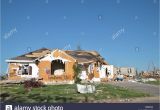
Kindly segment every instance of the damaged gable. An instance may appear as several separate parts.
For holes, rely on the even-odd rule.
[[[36,50],[23,55],[12,58],[8,60],[5,61],[8,62],[31,62],[35,61],[35,60],[40,58],[47,54],[51,53],[51,50],[46,48],[42,48],[37,50]]]
[[[79,50],[81,51],[77,50],[73,51],[72,50],[69,50],[65,51],[66,53],[74,58],[80,63],[86,63],[97,62],[98,61],[102,63],[103,64],[109,64],[103,59],[105,58],[102,58],[98,52],[94,51],[89,51]]]

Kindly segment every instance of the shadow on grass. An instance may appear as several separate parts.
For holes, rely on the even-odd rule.
[[[58,102],[65,103],[74,101],[73,100],[73,98],[69,97],[59,96],[55,96],[55,100]]]
[[[1,100],[3,103],[6,99],[6,98],[10,96],[10,94],[8,93],[2,93],[1,95],[0,93]]]
[[[55,102],[58,103],[56,102],[61,103],[68,103],[77,101],[75,100],[74,99],[70,97],[60,96],[49,95],[45,94],[47,95],[35,94],[30,94],[29,93],[28,98],[37,102],[43,102],[41,103],[46,102],[51,102],[51,103]]]

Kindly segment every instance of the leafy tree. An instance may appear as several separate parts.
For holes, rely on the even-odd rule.
[[[76,64],[73,65],[74,75],[75,83],[80,83],[81,79],[79,77],[80,72],[81,74],[82,69],[80,65]]]

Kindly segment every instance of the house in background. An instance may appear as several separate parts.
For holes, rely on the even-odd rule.
[[[136,69],[133,67],[116,67],[116,66],[113,68],[114,74],[121,75],[123,75],[125,79],[132,78],[134,78],[136,75]]]
[[[19,56],[6,60],[7,63],[8,61],[8,78],[11,80],[17,80],[31,78],[42,79],[42,81],[46,83],[59,81],[62,82],[74,83],[74,73],[73,66],[76,65],[81,65],[82,69],[82,72],[80,78],[83,80],[90,79],[88,80],[98,81],[102,81],[100,80],[107,77],[106,70],[106,65],[108,65],[108,63],[103,59],[99,53],[95,51],[75,50],[60,50],[58,49],[52,50],[45,48],[43,48],[38,50]]]

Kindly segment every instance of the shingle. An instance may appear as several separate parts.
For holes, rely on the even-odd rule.
[[[105,64],[107,64],[107,62],[102,58],[98,52],[94,51],[77,50],[68,50],[63,52],[65,52],[65,53],[76,59],[79,63],[90,62],[94,62],[99,61]],[[32,61],[36,59],[44,56],[45,54],[50,53],[51,53],[51,50],[46,48],[42,48],[37,50],[36,50],[23,55],[19,56],[9,59],[10,60],[25,60]]]
[[[79,60],[77,61],[81,63],[86,62],[94,62],[98,61],[102,62],[106,64],[107,62],[103,60],[105,59],[102,59],[102,58],[98,52],[94,51],[85,51],[83,50],[79,51],[75,51],[69,50],[64,52],[68,53],[67,54],[71,56],[77,60]]]
[[[49,53],[50,52],[52,52],[48,49],[46,48],[43,48],[36,50],[25,54],[20,56],[15,57],[8,60],[30,60],[28,61],[34,60],[44,55],[45,54],[41,54],[45,51]],[[35,53],[38,55],[34,56],[34,54]],[[28,57],[29,56],[31,57]],[[32,56],[33,56],[33,57],[32,58]]]

